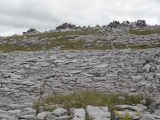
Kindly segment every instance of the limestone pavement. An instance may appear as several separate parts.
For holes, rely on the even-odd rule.
[[[0,118],[3,120],[13,120],[24,119],[22,120],[35,119],[36,117],[36,111],[32,107],[33,101],[39,99],[40,88],[46,81],[49,85],[44,88],[43,94],[42,98],[50,94],[63,93],[68,93],[73,91],[82,90],[88,90],[106,92],[127,92],[133,94],[139,94],[146,95],[150,96],[155,99],[154,104],[148,109],[152,109],[155,111],[153,113],[145,111],[140,119],[143,120],[149,119],[154,120],[159,119],[160,111],[159,113],[160,107],[160,48],[155,49],[139,50],[124,49],[124,50],[103,50],[69,51],[53,51],[23,52],[4,53],[0,53],[0,102]],[[90,109],[95,107],[89,106],[85,109],[90,114],[92,114],[92,109]],[[72,115],[77,114],[77,110],[72,108]],[[78,109],[79,113],[84,113],[84,109]],[[74,120],[80,120],[75,118]],[[104,110],[101,108],[102,112]]]

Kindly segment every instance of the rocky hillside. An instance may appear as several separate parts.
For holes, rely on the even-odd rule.
[[[149,119],[154,120],[160,119],[160,51],[160,25],[151,26],[147,25],[143,19],[133,23],[127,22],[120,23],[115,21],[106,26],[86,27],[77,27],[74,25],[65,23],[54,30],[48,31],[43,34],[32,28],[21,36],[11,36],[0,39],[0,81],[1,85],[0,92],[0,118],[4,120],[17,120],[21,119],[26,120],[30,119],[31,120],[36,119],[36,111],[32,108],[33,102],[39,98],[40,93],[42,93],[42,97],[49,95],[60,93],[68,93],[73,91],[82,90],[100,91],[102,92],[113,93],[126,92],[133,95],[138,94],[145,96],[151,96],[154,100],[153,104],[147,108],[142,105],[138,105],[141,111],[141,116],[135,119],[145,120]],[[110,112],[106,114],[110,116]],[[101,120],[96,118],[93,120]],[[47,84],[44,88],[44,83]],[[109,116],[108,120],[111,120]]]
[[[127,21],[122,23],[117,22],[119,21],[114,21],[107,25],[101,26],[97,25],[96,27],[77,27],[76,25],[65,23],[57,27],[56,30],[52,30],[42,33],[32,28],[26,32],[23,32],[23,35],[19,35],[9,36],[4,38],[0,38],[0,51],[4,52],[23,51],[30,51],[51,50],[98,50],[119,49],[125,49],[129,48],[134,49],[142,49],[155,48],[160,46],[160,27],[159,25],[151,26],[146,24],[144,20],[139,20],[135,22],[131,22]]]

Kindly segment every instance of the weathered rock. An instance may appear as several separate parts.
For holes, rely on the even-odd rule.
[[[85,110],[81,108],[77,109],[73,108],[70,109],[71,116],[73,116],[73,119],[71,120],[85,120]]]
[[[28,35],[40,33],[40,32],[33,28],[29,28],[31,29],[26,31],[28,32],[23,32],[23,35]]]
[[[26,107],[28,107],[28,105],[24,105],[14,104],[13,105],[12,103],[8,105],[13,109],[22,109]]]
[[[39,113],[38,112],[37,117],[38,119],[42,120],[48,117],[49,114],[50,116],[50,112],[45,112],[47,111]]]
[[[158,115],[159,116],[150,114],[146,114],[141,118],[139,119],[142,120],[160,120],[160,116]]]
[[[124,109],[128,109],[137,111],[142,112],[146,110],[147,108],[147,107],[141,104],[137,104],[136,106],[126,105],[117,105],[114,107],[119,108],[123,110]]]
[[[101,106],[97,107],[89,105],[86,107],[86,111],[88,115],[89,119],[98,120],[111,120],[110,112],[108,112],[108,107],[99,107]]]
[[[155,99],[149,107],[151,109],[155,110],[156,109],[160,110],[160,99]]]
[[[63,116],[61,116],[54,119],[56,120],[69,120],[73,118],[72,116],[65,115]]]
[[[146,105],[146,101],[145,100],[141,100],[140,103],[144,105]]]
[[[148,73],[150,71],[151,67],[151,65],[147,64],[146,64],[143,69],[147,71]]]
[[[0,114],[0,118],[10,120],[17,120],[18,119],[15,115],[9,114]]]
[[[51,112],[51,115],[53,115],[57,117],[67,115],[67,110],[66,110],[62,108],[58,108]]]
[[[35,116],[31,114],[32,115],[23,115],[18,118],[23,119],[31,120],[36,119],[36,116]],[[43,119],[42,118],[42,120],[43,120]]]
[[[63,23],[63,24],[57,27],[56,26],[56,30],[67,29],[81,29],[81,27],[78,27],[75,25],[67,23]]]

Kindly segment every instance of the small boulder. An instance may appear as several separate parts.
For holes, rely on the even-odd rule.
[[[59,108],[55,109],[55,110],[51,112],[51,114],[57,117],[67,115],[67,110],[62,108]]]
[[[50,115],[50,112],[43,111],[45,112],[38,113],[37,116],[38,119],[42,120],[46,117]]]

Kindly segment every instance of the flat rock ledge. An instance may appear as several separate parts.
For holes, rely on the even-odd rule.
[[[136,94],[140,94],[144,96],[151,96],[154,100],[153,104],[143,113],[139,119],[144,120],[149,119],[153,120],[159,119],[160,101],[160,48],[155,49],[139,50],[124,49],[124,50],[103,50],[69,51],[50,51],[26,52],[0,53],[0,118],[3,120],[17,120],[21,119],[26,120],[32,120],[36,118],[36,111],[32,107],[34,101],[49,95],[60,94],[64,94],[80,90],[86,90],[106,92],[110,93],[112,92],[117,93],[122,92],[126,92],[134,95]],[[78,114],[76,110],[72,110],[74,115]],[[87,112],[88,109],[86,108],[85,112],[92,115],[92,112]],[[85,113],[81,108],[78,113]],[[45,115],[46,114],[50,115],[46,111]],[[44,87],[42,86],[46,83]],[[78,115],[82,116],[83,119],[83,115]],[[70,116],[67,117],[70,119]]]

